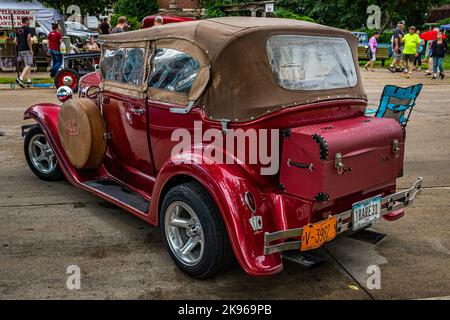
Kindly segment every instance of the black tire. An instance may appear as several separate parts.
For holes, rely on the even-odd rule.
[[[57,89],[62,86],[64,85],[63,80],[64,76],[69,76],[73,78],[74,80],[73,85],[69,86],[72,90],[74,93],[78,91],[78,86],[80,78],[80,77],[79,73],[75,70],[70,68],[63,68],[57,72],[54,78],[54,84]]]
[[[196,278],[201,279],[211,278],[222,272],[226,271],[233,264],[234,256],[231,246],[228,239],[226,228],[219,211],[215,203],[207,190],[202,186],[195,182],[188,182],[176,186],[169,190],[164,199],[161,207],[160,216],[160,227],[166,247],[176,265],[183,271],[189,275]],[[193,209],[199,220],[204,234],[205,246],[203,255],[200,261],[195,265],[187,265],[175,255],[168,242],[165,226],[165,219],[168,206],[175,201],[180,201],[185,203]]]
[[[27,163],[30,168],[36,176],[43,180],[48,181],[55,181],[62,180],[64,177],[62,172],[57,161],[55,168],[51,172],[45,173],[40,170],[36,167],[31,158],[30,151],[30,144],[35,136],[44,134],[39,126],[35,126],[30,129],[27,133],[25,137],[24,144],[24,152]]]

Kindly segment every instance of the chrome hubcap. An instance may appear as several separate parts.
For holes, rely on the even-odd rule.
[[[49,174],[53,172],[57,165],[55,156],[52,149],[47,142],[46,137],[42,134],[37,134],[31,138],[28,148],[31,161],[34,167],[41,173],[45,174]]]
[[[166,238],[169,244],[171,250],[181,262],[189,266],[197,264],[203,258],[205,242],[203,230],[200,222],[192,207],[181,201],[175,201],[167,208],[164,223],[166,234]]]
[[[69,76],[65,76],[63,79],[63,82],[65,86],[69,86],[70,87],[73,83],[74,82],[73,78]]]

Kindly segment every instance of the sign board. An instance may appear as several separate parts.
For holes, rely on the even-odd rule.
[[[272,3],[268,3],[270,4],[265,4],[265,12],[268,13],[273,13],[274,11],[274,4]]]
[[[20,28],[22,25],[21,21],[22,17],[26,16],[30,18],[30,27],[35,29],[36,23],[36,10],[13,9],[12,10],[6,9],[0,9],[0,29],[12,28],[12,24],[11,13],[13,16],[14,28]]]

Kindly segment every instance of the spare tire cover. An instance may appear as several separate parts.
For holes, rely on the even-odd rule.
[[[64,150],[70,162],[75,168],[82,169],[94,169],[99,167],[102,162],[105,153],[106,145],[104,138],[105,130],[105,124],[99,109],[95,103],[87,98],[82,99],[70,99],[63,104],[58,118],[58,131],[60,140]]]

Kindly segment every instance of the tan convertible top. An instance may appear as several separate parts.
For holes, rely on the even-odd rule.
[[[137,31],[104,36],[100,36],[100,41],[107,50],[129,46],[137,47],[168,47],[184,51],[195,57],[201,65],[210,67],[210,75],[201,77],[195,81],[208,81],[203,85],[194,83],[193,88],[198,92],[194,95],[197,105],[203,106],[208,117],[216,120],[227,119],[238,122],[253,120],[266,114],[286,107],[327,100],[356,98],[366,100],[367,98],[360,79],[357,57],[357,38],[348,31],[307,22],[289,19],[238,17],[219,18],[170,24]],[[350,44],[358,80],[356,86],[349,88],[322,90],[289,90],[280,86],[274,76],[268,57],[266,46],[268,38],[273,35],[306,35],[344,38]],[[172,97],[170,92],[166,92],[162,99],[168,102],[180,103],[179,93]],[[185,96],[181,104],[187,104],[189,97]]]

